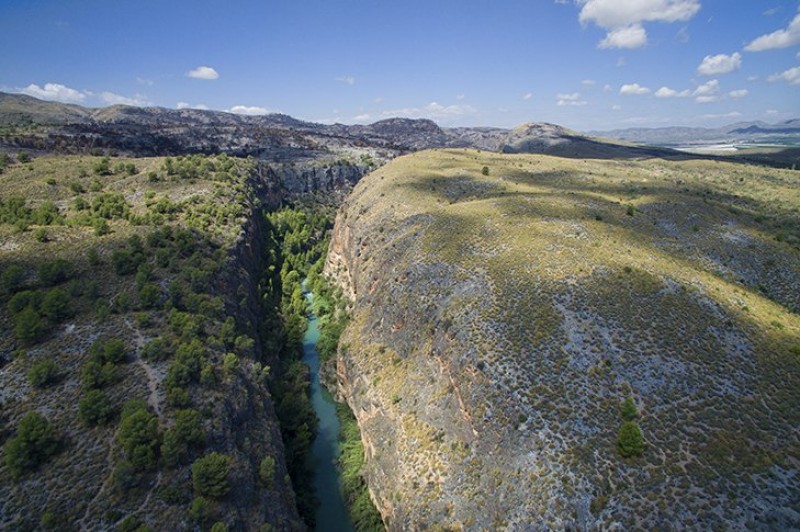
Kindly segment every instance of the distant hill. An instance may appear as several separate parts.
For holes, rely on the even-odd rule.
[[[800,119],[772,125],[760,122],[739,123],[720,129],[684,128],[631,129],[583,133],[546,123],[527,123],[512,129],[481,127],[444,128],[427,119],[392,118],[365,125],[322,124],[303,121],[283,114],[248,116],[219,111],[116,105],[97,109],[40,100],[25,95],[0,93],[0,150],[10,151],[27,150],[62,153],[89,153],[110,152],[133,156],[156,156],[198,153],[250,156],[280,164],[304,163],[318,161],[386,161],[402,154],[433,148],[470,148],[508,153],[539,153],[571,158],[613,159],[664,158],[708,158],[707,154],[681,154],[666,148],[708,145],[714,143],[800,145]],[[736,157],[758,163],[792,167],[796,154],[748,154]]]
[[[800,146],[800,119],[793,119],[775,124],[768,124],[764,122],[741,122],[718,128],[667,127],[659,128],[632,128],[607,131],[594,131],[589,134],[645,144],[668,147],[689,146],[707,144],[777,144],[793,146]]]

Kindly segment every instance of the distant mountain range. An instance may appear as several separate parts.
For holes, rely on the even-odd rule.
[[[588,134],[632,142],[667,147],[690,147],[699,145],[720,144],[748,145],[759,144],[773,144],[789,146],[800,146],[800,119],[794,119],[774,124],[769,124],[761,121],[751,122],[741,122],[718,128],[667,127],[659,128],[634,128],[591,132]]]
[[[391,118],[367,125],[322,124],[303,121],[283,114],[247,116],[218,111],[115,105],[98,109],[41,100],[25,95],[0,92],[0,150],[26,149],[44,152],[73,153],[96,153],[109,151],[138,156],[171,155],[186,153],[227,153],[285,163],[364,155],[388,159],[400,154],[431,148],[474,148],[511,153],[539,153],[575,158],[678,158],[686,156],[669,148],[719,143],[800,145],[800,119],[772,125],[761,122],[741,123],[718,129],[684,128],[631,129],[584,133],[545,123],[529,123],[510,129],[483,127],[443,128],[428,119]]]

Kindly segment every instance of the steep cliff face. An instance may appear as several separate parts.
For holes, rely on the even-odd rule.
[[[450,150],[403,156],[361,180],[338,214],[325,270],[353,300],[353,321],[342,336],[336,361],[339,387],[358,420],[367,455],[365,472],[372,495],[391,530],[436,526],[477,529],[610,528],[797,526],[800,444],[796,430],[800,380],[798,296],[791,287],[800,285],[800,259],[795,248],[774,238],[779,227],[797,227],[796,173],[707,163],[588,161]],[[759,222],[756,213],[780,220],[773,227]],[[785,198],[777,206],[769,197]]]

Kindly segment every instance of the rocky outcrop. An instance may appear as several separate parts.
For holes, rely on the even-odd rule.
[[[578,161],[540,156],[505,156],[446,149],[400,157],[360,181],[339,212],[324,270],[353,300],[353,319],[341,339],[336,361],[339,390],[358,419],[366,454],[365,474],[373,499],[391,531],[428,528],[481,529],[790,528],[800,526],[794,495],[800,488],[796,450],[798,414],[788,406],[799,400],[800,372],[796,359],[800,320],[791,310],[797,297],[786,286],[800,283],[796,252],[762,233],[756,220],[732,214],[727,199],[712,207],[704,199],[709,187],[726,187],[727,174],[742,167],[659,162]],[[617,445],[625,417],[619,405],[632,397],[646,445],[641,456],[622,456]],[[748,202],[767,201],[771,194],[792,194],[793,173],[779,170],[765,180],[751,169],[758,186],[747,189]],[[607,193],[643,184],[639,201],[628,209]],[[764,256],[774,257],[773,273],[749,279]],[[729,257],[725,265],[713,264],[713,257]]]

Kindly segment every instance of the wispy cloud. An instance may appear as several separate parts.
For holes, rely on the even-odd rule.
[[[231,113],[243,115],[249,115],[251,116],[268,114],[269,112],[266,108],[258,106],[235,105],[226,111]]]
[[[356,78],[352,76],[346,75],[348,76],[341,76],[334,79],[337,81],[351,86],[356,84]]]
[[[567,106],[584,106],[588,104],[588,101],[583,100],[580,93],[576,92],[576,93],[561,94],[557,94],[557,105],[562,107]]]
[[[180,110],[185,109],[208,110],[208,107],[204,104],[195,104],[193,105],[187,102],[180,101],[176,105],[176,109]]]
[[[66,103],[76,103],[84,101],[87,97],[87,93],[74,89],[58,83],[46,83],[43,88],[36,84],[31,84],[24,88],[18,90],[17,92],[41,99]]]
[[[763,35],[755,39],[746,46],[745,50],[751,52],[756,52],[774,49],[786,48],[795,45],[800,44],[800,12],[794,18],[786,29],[780,29],[772,33]]]
[[[380,118],[400,117],[403,118],[428,118],[438,122],[447,123],[462,117],[473,115],[476,113],[476,109],[469,105],[465,104],[442,105],[434,101],[422,107],[412,107],[383,111]]]
[[[207,66],[200,66],[196,68],[187,72],[186,76],[194,79],[209,80],[215,80],[219,78],[219,74],[214,68]]]
[[[773,82],[784,81],[792,85],[800,85],[800,67],[795,67],[787,70],[781,73],[777,73],[769,76],[768,81]]]
[[[698,74],[705,76],[711,76],[728,73],[741,68],[742,61],[742,57],[740,53],[736,52],[731,55],[721,54],[711,56],[710,54],[704,58],[697,69]]]
[[[145,97],[138,94],[133,97],[127,97],[112,92],[104,91],[99,94],[99,97],[102,102],[108,105],[116,105],[116,104],[142,107],[153,104]]]
[[[715,102],[719,100],[719,81],[715,79],[702,84],[696,88],[692,94],[695,98],[695,101],[702,104]]]
[[[533,94],[532,92],[528,92],[524,94],[523,94],[521,98],[525,101],[531,100],[533,98]]]
[[[136,80],[138,84],[148,86],[152,86],[156,83],[153,81],[155,80],[138,77],[137,76]]]
[[[642,86],[637,83],[633,83],[631,84],[626,84],[622,85],[619,91],[619,95],[645,95],[650,93],[651,91],[649,88]]]
[[[689,90],[678,91],[665,86],[663,86],[656,91],[654,95],[658,98],[685,98],[691,96],[691,91]]]
[[[599,48],[638,48],[647,44],[647,34],[643,24],[647,22],[670,22],[688,21],[700,10],[700,0],[628,0],[624,1],[614,0],[575,0],[580,7],[579,21],[584,25],[593,23],[607,31],[606,36],[599,44]]]
[[[739,89],[737,90],[729,91],[728,96],[733,99],[741,99],[746,97],[749,95],[749,91],[746,89]]]

